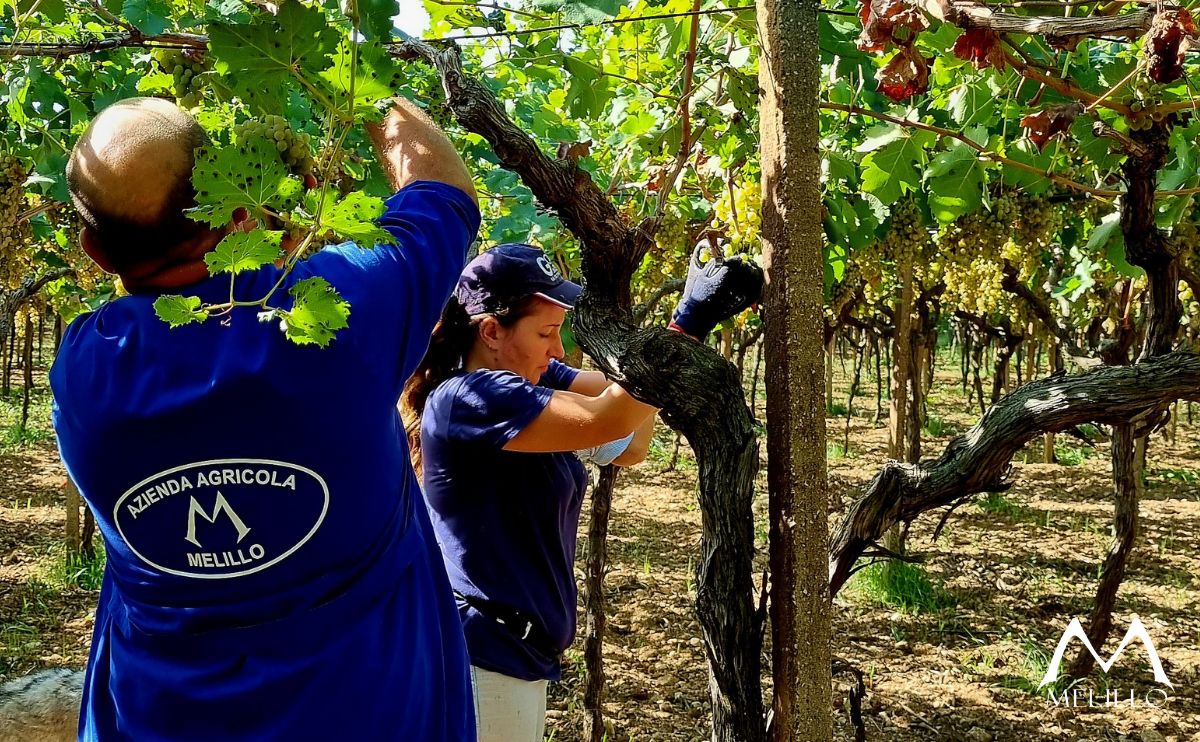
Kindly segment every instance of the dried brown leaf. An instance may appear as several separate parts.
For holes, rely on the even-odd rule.
[[[960,58],[972,62],[976,67],[981,69],[991,67],[1001,71],[1005,69],[1005,59],[998,35],[989,29],[983,28],[974,28],[963,32],[956,41],[953,48],[953,53]]]
[[[1188,50],[1198,43],[1196,23],[1187,9],[1160,11],[1155,17],[1145,37],[1144,49],[1148,76],[1157,83],[1169,83],[1180,79],[1184,73],[1184,61]]]
[[[900,48],[877,74],[877,90],[897,102],[927,91],[929,87],[929,64],[933,61],[924,57],[911,45]]]
[[[1080,103],[1076,102],[1047,108],[1035,113],[1024,116],[1020,121],[1021,126],[1027,129],[1029,138],[1042,151],[1051,137],[1068,131],[1078,115],[1083,112],[1083,107]]]
[[[914,34],[927,28],[926,20],[920,9],[902,0],[861,0],[859,15],[863,28],[858,40],[859,50],[878,53],[885,51],[889,43],[897,42],[896,33],[898,29],[906,29]],[[900,41],[910,40],[910,34]]]

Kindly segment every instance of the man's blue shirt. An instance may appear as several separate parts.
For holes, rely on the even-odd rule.
[[[326,349],[291,344],[275,323],[259,323],[254,307],[236,308],[226,317],[172,330],[154,315],[152,295],[123,297],[71,323],[52,371],[54,421],[64,463],[96,516],[108,554],[85,690],[81,735],[84,739],[197,740],[341,739],[474,740],[474,723],[463,639],[453,601],[408,456],[396,405],[405,380],[419,362],[479,225],[479,210],[463,192],[441,183],[418,182],[393,195],[379,223],[398,239],[398,246],[328,248],[298,265],[275,296],[283,304],[289,286],[312,275],[325,277],[351,304],[349,324]],[[235,296],[242,301],[260,298],[280,278],[280,269],[271,266],[236,277]],[[229,277],[219,275],[179,291],[212,302],[229,300]]]

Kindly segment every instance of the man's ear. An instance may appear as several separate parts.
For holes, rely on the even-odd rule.
[[[84,226],[80,232],[80,244],[85,253],[104,271],[111,274],[117,273],[111,261],[100,244],[99,239],[89,226]]]

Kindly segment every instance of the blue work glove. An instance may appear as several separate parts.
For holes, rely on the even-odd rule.
[[[760,301],[764,286],[764,273],[756,264],[739,256],[727,259],[715,256],[706,263],[701,263],[701,252],[710,246],[707,241],[701,241],[693,251],[682,296],[674,312],[671,327],[702,341],[722,321],[741,312]]]

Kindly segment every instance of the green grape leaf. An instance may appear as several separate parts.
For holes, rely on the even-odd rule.
[[[1069,250],[1070,258],[1075,261],[1074,272],[1070,275],[1065,277],[1052,291],[1052,295],[1056,298],[1066,296],[1068,301],[1075,302],[1096,284],[1093,274],[1098,264],[1082,253],[1077,245]]]
[[[1116,238],[1123,238],[1120,229],[1120,211],[1114,211],[1102,218],[1101,222],[1092,230],[1086,245],[1087,255],[1095,255],[1099,252],[1108,248],[1110,241]]]
[[[224,237],[215,249],[205,254],[204,259],[210,274],[229,273],[235,275],[241,272],[255,270],[262,266],[272,262],[282,254],[281,245],[283,232],[257,229],[249,232],[232,232]]]
[[[360,17],[359,29],[367,39],[375,39],[390,40],[393,30],[393,23],[392,19],[399,11],[397,0],[358,0],[357,4]]]
[[[601,117],[612,96],[612,92],[608,77],[601,75],[598,69],[587,63],[568,55],[562,57],[570,81],[567,94],[568,102],[568,109],[573,116],[585,119],[593,119]]]
[[[150,93],[168,91],[172,90],[173,79],[171,74],[160,72],[145,75],[139,78],[137,84],[137,91],[140,93]]]
[[[163,33],[170,25],[168,17],[171,13],[171,5],[164,0],[124,0],[122,7],[121,15],[145,35],[155,35]]]
[[[936,140],[936,136],[928,132],[918,131],[899,138],[868,154],[862,159],[862,190],[874,195],[887,206],[893,204],[905,193],[915,189],[922,180],[915,166],[924,164],[927,156],[926,149]]]
[[[198,206],[188,211],[191,218],[217,226],[228,223],[237,208],[259,209],[268,208],[277,211],[288,211],[296,204],[303,188],[299,180],[289,174],[277,151],[261,139],[254,139],[244,145],[232,145],[215,149],[208,147],[197,150],[195,166],[192,177]]]
[[[209,20],[222,20],[235,23],[248,23],[250,19],[246,4],[239,0],[207,0],[205,7]]]
[[[40,15],[53,23],[62,23],[66,17],[64,0],[20,0],[16,0],[13,6],[18,16],[29,14],[31,10],[34,16]]]
[[[329,98],[341,108],[353,89],[355,111],[360,114],[372,114],[376,103],[391,98],[394,92],[391,83],[399,69],[377,42],[354,42],[348,36],[339,44],[331,65],[320,73],[321,87],[329,92]],[[358,59],[352,61],[351,56],[356,50]]]
[[[536,0],[535,7],[544,12],[555,12],[562,13],[564,19],[569,23],[586,24],[594,24],[614,17],[626,3],[622,0]]]
[[[8,94],[7,109],[12,121],[22,128],[27,128],[30,119],[25,110],[25,104],[29,95],[29,78],[18,74],[13,74],[8,85]]]
[[[904,137],[906,131],[903,127],[890,123],[883,123],[869,127],[864,133],[862,142],[854,149],[860,153],[867,153],[872,152]]]
[[[323,214],[321,220],[322,225],[344,238],[355,242],[363,247],[371,247],[381,244],[395,244],[396,240],[391,233],[374,223],[383,214],[386,208],[382,199],[366,195],[362,192],[352,192],[336,203]]]
[[[472,5],[466,4],[453,5],[433,0],[425,0],[422,4],[430,20],[429,30],[432,35],[437,36],[445,35],[449,31],[476,26],[488,26],[487,20],[480,10]]]
[[[1093,229],[1085,248],[1088,255],[1102,254],[1119,274],[1130,277],[1139,277],[1144,275],[1144,270],[1129,263],[1126,256],[1124,236],[1120,227],[1120,211],[1114,211],[1104,217],[1098,225]]]
[[[948,224],[960,216],[976,210],[981,206],[981,196],[984,186],[984,169],[974,150],[961,143],[935,156],[926,172],[927,184],[929,191],[929,203],[932,214],[941,223]]]
[[[822,173],[827,181],[844,181],[852,185],[857,183],[858,172],[856,164],[842,153],[831,149],[823,152]]]
[[[192,296],[188,297],[177,295],[162,295],[155,300],[153,307],[157,316],[173,328],[193,323],[203,323],[208,317],[207,310],[200,309],[201,301],[199,297]]]
[[[949,96],[946,107],[954,121],[963,127],[973,124],[991,122],[995,111],[995,103],[998,92],[988,80],[980,80],[972,83],[959,85]]]
[[[328,65],[327,59],[337,49],[338,35],[321,10],[303,5],[296,0],[286,0],[280,7],[276,16],[260,12],[250,24],[241,25],[214,23],[209,28],[210,51],[214,59],[214,68],[237,94],[256,98],[261,97],[261,91],[283,89],[288,78],[297,76],[312,84],[319,80],[320,74]]]
[[[350,313],[350,306],[324,278],[318,276],[299,281],[288,291],[294,300],[292,309],[279,311],[283,318],[283,326],[287,338],[298,345],[314,344],[324,348],[332,341],[337,330],[347,327],[347,320]]]
[[[1030,139],[1021,139],[1007,149],[1005,153],[1012,160],[1035,167],[1042,173],[1049,171],[1053,165],[1055,154],[1053,146],[1041,151]],[[1031,195],[1038,195],[1048,190],[1051,186],[1051,181],[1043,175],[1007,165],[1002,165],[1002,173],[1004,182]]]

